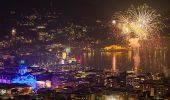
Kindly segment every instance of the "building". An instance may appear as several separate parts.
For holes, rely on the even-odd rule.
[[[36,78],[34,76],[27,72],[27,66],[26,66],[24,61],[22,61],[20,66],[18,67],[6,67],[2,70],[0,72],[0,83],[6,83],[11,84],[13,83],[26,84],[30,86],[34,89],[36,89]]]

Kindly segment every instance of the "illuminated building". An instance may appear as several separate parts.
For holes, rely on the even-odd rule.
[[[14,83],[10,84],[4,83],[0,83],[0,96],[1,94],[0,99],[14,99],[14,95],[27,95],[31,93],[32,91],[32,87],[28,85],[24,84],[20,84]],[[8,97],[3,97],[6,96]]]
[[[162,99],[163,96],[166,95],[167,91],[167,86],[163,84],[163,81],[157,80],[146,80],[148,81],[144,81],[144,82],[140,84],[141,86],[142,91],[145,92],[147,91],[149,93],[150,97],[153,97],[155,99]]]
[[[35,75],[36,77],[36,87],[37,89],[44,88],[51,88],[51,86],[52,82],[51,82],[53,74],[52,76],[52,74],[48,72],[44,72],[40,71],[41,72],[36,72],[32,75],[37,74]]]
[[[36,82],[37,88],[51,88],[51,81],[49,80],[39,80]]]
[[[66,52],[62,52],[62,59],[66,59],[67,57],[67,53]]]
[[[36,78],[32,75],[28,73],[27,72],[27,66],[22,63],[21,64],[19,68],[19,71],[18,72],[12,80],[12,83],[16,83],[25,84],[32,86],[33,89],[37,88],[36,87]]]
[[[126,50],[127,48],[117,45],[112,45],[104,47],[104,51],[105,49],[106,51],[109,50]]]

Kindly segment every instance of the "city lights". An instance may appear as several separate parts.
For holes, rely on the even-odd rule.
[[[32,87],[35,91],[36,87],[36,78],[34,76],[27,73],[27,66],[25,65],[21,65],[19,71],[19,73],[12,79],[12,83],[28,84],[28,85],[32,86]],[[22,61],[21,61],[22,64],[26,62]]]
[[[170,57],[170,21],[169,16],[170,12],[170,0],[84,0],[19,0],[21,1],[13,0],[12,1],[4,0],[0,3],[1,10],[0,17],[0,99],[13,100],[158,100],[170,100],[170,65],[169,61]]]

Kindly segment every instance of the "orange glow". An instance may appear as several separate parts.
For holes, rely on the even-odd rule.
[[[47,80],[46,82],[46,86],[47,88],[51,88],[51,81]]]
[[[111,45],[103,48],[105,49],[103,50],[126,50],[126,48],[118,45]]]
[[[117,54],[113,53],[112,62],[112,71],[115,72],[116,70],[116,55]]]
[[[16,29],[12,29],[11,34],[12,36],[16,36]]]

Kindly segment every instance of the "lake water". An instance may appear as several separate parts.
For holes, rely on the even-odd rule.
[[[118,72],[122,72],[128,70],[133,70],[135,67],[134,68],[133,52],[129,50],[130,51],[114,52],[101,52],[97,51],[83,52],[80,54],[81,58],[81,66],[84,67],[88,67],[96,69],[105,69],[112,70]],[[137,68],[137,70],[145,72],[167,72],[170,68],[170,49],[169,51],[170,45],[169,46],[170,40],[170,38],[165,38],[163,44],[164,48],[160,49],[155,49],[151,51],[149,52],[151,53],[144,53],[144,51],[139,51],[141,52],[140,57],[140,64]]]

